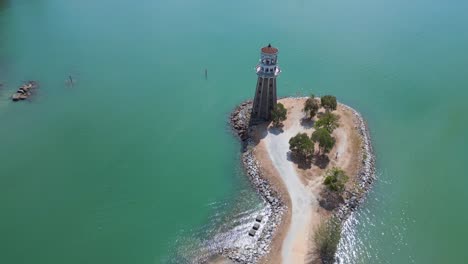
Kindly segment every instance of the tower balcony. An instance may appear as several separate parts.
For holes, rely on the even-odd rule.
[[[260,64],[256,66],[256,72],[258,76],[267,77],[277,77],[281,72],[281,70],[279,66],[277,66],[274,68],[266,68],[262,67]]]

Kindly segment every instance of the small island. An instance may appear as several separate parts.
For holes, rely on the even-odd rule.
[[[375,162],[367,126],[359,112],[337,101],[336,97],[331,95],[287,98],[276,100],[276,78],[281,71],[277,63],[278,49],[269,45],[262,49],[260,62],[257,68],[258,79],[254,100],[245,102],[238,106],[231,115],[231,125],[242,141],[242,160],[247,174],[268,207],[261,232],[253,232],[246,234],[254,237],[254,244],[247,249],[241,248],[225,249],[222,255],[234,262],[245,263],[334,263],[335,255],[340,239],[342,225],[365,198],[366,194],[375,179],[374,166]]]

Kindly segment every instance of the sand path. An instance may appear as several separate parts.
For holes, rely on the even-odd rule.
[[[287,214],[288,223],[280,227],[280,240],[274,241],[274,248],[281,249],[269,254],[274,258],[267,258],[268,261],[262,263],[277,263],[290,264],[311,263],[316,256],[314,250],[313,231],[318,224],[329,216],[329,212],[319,206],[318,199],[323,188],[323,176],[327,169],[334,167],[340,167],[349,175],[357,175],[360,162],[360,155],[356,155],[361,147],[361,139],[355,127],[355,118],[352,111],[340,105],[334,112],[340,116],[340,125],[332,134],[337,140],[334,148],[329,152],[330,162],[325,168],[321,168],[314,164],[309,168],[301,168],[289,159],[289,139],[299,133],[306,133],[310,136],[314,130],[313,123],[309,121],[301,122],[305,115],[302,109],[306,98],[285,98],[278,101],[284,104],[288,111],[287,119],[284,123],[283,131],[262,126],[259,127],[260,142],[256,156],[265,166],[270,167],[276,172],[269,172],[268,176],[281,180],[280,193],[286,193],[289,197],[291,211]],[[262,161],[265,157],[269,161]]]
[[[285,126],[283,133],[278,133],[273,130],[269,130],[267,135],[264,139],[268,153],[273,164],[277,170],[285,185],[289,194],[291,201],[292,213],[290,226],[282,246],[282,263],[288,264],[291,263],[304,263],[308,250],[307,246],[309,237],[308,234],[310,227],[311,219],[318,205],[317,199],[309,187],[304,185],[299,177],[293,164],[288,157],[289,153],[289,139],[294,136],[299,132],[306,132],[311,133],[312,129],[307,129],[301,125],[300,121],[303,116],[302,110],[293,108],[288,115],[288,119],[290,126]]]

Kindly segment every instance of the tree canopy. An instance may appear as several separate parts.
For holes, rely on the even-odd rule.
[[[289,149],[294,153],[306,159],[314,153],[314,144],[307,134],[305,133],[298,133],[296,136],[292,137],[289,141],[290,146]]]
[[[319,103],[318,102],[314,97],[314,95],[311,95],[305,102],[303,111],[307,113],[311,119],[312,118],[317,114],[317,113],[320,107]]]
[[[314,125],[316,129],[323,128],[324,128],[330,133],[332,133],[339,125],[339,120],[340,116],[332,113],[330,112],[325,112],[320,118]]]
[[[286,120],[287,116],[287,110],[282,103],[277,103],[271,113],[271,115],[274,127],[275,126],[280,126],[282,123],[282,121]]]
[[[338,192],[342,192],[348,179],[348,177],[342,169],[335,167],[327,171],[324,183],[330,190]]]
[[[318,129],[312,133],[311,139],[314,143],[318,142],[320,149],[321,153],[327,153],[332,149],[335,144],[335,140],[331,135],[327,129],[323,128]]]
[[[337,101],[335,96],[328,95],[324,95],[326,96],[321,97],[321,104],[325,109],[330,110],[336,110],[337,106]]]

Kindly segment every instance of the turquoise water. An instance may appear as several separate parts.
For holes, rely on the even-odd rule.
[[[253,95],[256,78],[253,68],[257,61],[260,47],[270,42],[279,48],[283,74],[278,80],[279,96],[314,93],[330,93],[361,111],[369,123],[377,156],[379,179],[368,200],[356,216],[354,232],[346,232],[346,263],[460,263],[468,257],[464,245],[468,232],[466,179],[464,172],[466,141],[468,84],[468,18],[465,14],[468,4],[462,1],[354,1],[198,1],[119,1],[0,0],[0,82],[5,84],[0,89],[0,235],[0,263],[166,263],[189,247],[214,235],[206,231],[236,212],[257,207],[259,202],[239,167],[239,145],[226,124],[228,115],[235,105]],[[28,79],[38,80],[40,87],[31,102],[11,103],[9,97],[15,88]],[[72,88],[65,82],[70,74],[77,82]],[[203,79],[205,67],[208,71],[208,80]]]

